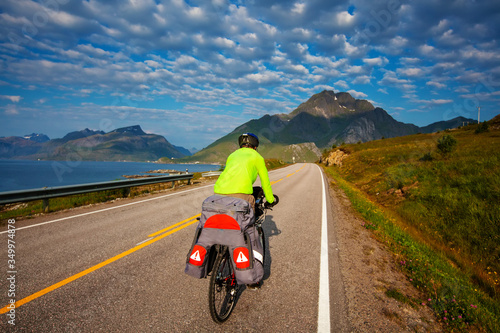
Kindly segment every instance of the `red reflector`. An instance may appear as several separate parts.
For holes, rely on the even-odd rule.
[[[201,266],[203,263],[205,258],[206,252],[207,252],[205,248],[199,245],[195,245],[192,251],[190,256],[189,263],[190,263],[196,266]]]
[[[245,247],[239,247],[234,250],[233,255],[234,260],[237,268],[239,269],[243,269],[251,267],[250,266],[250,258],[248,249]]]
[[[235,219],[228,215],[222,214],[218,214],[212,216],[208,218],[204,225],[204,228],[226,229],[240,230],[240,227],[238,223]]]

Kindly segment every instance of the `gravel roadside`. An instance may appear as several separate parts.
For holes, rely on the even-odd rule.
[[[342,191],[330,182],[330,195],[332,207],[332,214],[339,216],[334,226],[339,250],[340,269],[344,285],[344,290],[346,301],[349,332],[444,332],[429,307],[421,305],[423,297],[410,283],[403,273],[398,270],[395,256],[387,250],[383,244],[376,240],[370,230],[363,227],[363,221],[353,209],[348,199]],[[404,295],[403,299],[414,299],[413,306],[385,294],[389,290],[396,295]]]

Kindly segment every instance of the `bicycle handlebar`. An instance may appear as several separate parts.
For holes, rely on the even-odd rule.
[[[268,209],[272,209],[273,206],[277,205],[279,201],[279,197],[276,195],[274,195],[275,200],[272,204],[268,204],[267,201],[264,200],[265,198],[264,192],[260,186],[257,186],[253,187],[253,195],[255,199],[256,210],[258,208],[263,211]]]

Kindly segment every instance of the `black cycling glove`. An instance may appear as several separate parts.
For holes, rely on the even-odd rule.
[[[264,204],[265,208],[270,208],[278,204],[279,202],[279,198],[278,196],[274,194],[274,199],[273,203],[269,203],[267,202]]]

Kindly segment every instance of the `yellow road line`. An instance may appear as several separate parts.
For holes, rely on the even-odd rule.
[[[200,213],[196,215],[192,217],[191,217],[173,225],[158,231],[154,233],[147,236],[148,237],[154,237],[164,232],[180,225],[186,222],[196,219],[196,218],[201,216],[201,213]]]
[[[195,219],[193,222],[187,223],[168,232],[160,236],[143,243],[132,248],[107,260],[89,268],[68,278],[57,283],[27,297],[20,300],[15,303],[15,307],[17,308],[35,299],[40,297],[65,285],[82,277],[107,265],[122,258],[143,248],[157,241],[182,229],[197,222]],[[0,314],[6,313],[11,309],[6,306],[0,309]]]

